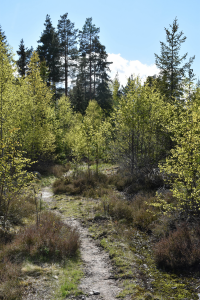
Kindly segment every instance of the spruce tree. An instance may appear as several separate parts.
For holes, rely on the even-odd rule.
[[[160,42],[161,46],[161,55],[159,56],[155,53],[155,61],[157,66],[160,70],[160,88],[161,92],[165,95],[169,102],[174,102],[175,98],[178,98],[180,101],[183,94],[183,86],[182,82],[184,78],[186,69],[187,67],[187,63],[183,64],[183,63],[187,56],[187,53],[180,57],[180,50],[182,43],[184,43],[186,39],[182,31],[178,32],[179,26],[177,22],[177,18],[176,17],[171,26],[170,24],[170,29],[165,28],[166,34],[166,39],[167,43]],[[195,57],[190,58],[190,63],[192,63]]]
[[[25,47],[23,39],[21,39],[19,47],[19,51],[17,51],[17,53],[19,57],[20,58],[16,61],[19,69],[19,73],[21,76],[25,76],[27,68],[27,66],[29,62],[31,55],[33,51],[33,48],[29,49]]]
[[[73,23],[67,18],[68,14],[66,13],[65,13],[58,22],[58,27],[57,25],[58,30],[58,34],[60,41],[60,55],[62,56],[63,64],[62,62],[63,76],[64,74],[63,80],[65,84],[65,94],[67,97],[68,93],[68,83],[70,75],[72,75],[72,67],[76,66],[75,65],[74,62],[77,52],[76,43],[77,45],[77,35],[78,29],[74,29],[74,23]]]

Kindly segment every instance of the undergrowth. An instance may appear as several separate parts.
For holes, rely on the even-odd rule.
[[[61,261],[76,256],[80,245],[78,232],[62,222],[60,218],[51,212],[42,212],[40,216],[40,222],[28,226],[19,230],[14,237],[13,240],[2,247],[0,253],[0,299],[20,299],[22,291],[22,287],[19,280],[21,273],[22,264],[24,260],[37,261]]]

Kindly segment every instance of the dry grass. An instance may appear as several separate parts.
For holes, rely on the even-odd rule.
[[[0,299],[10,300],[14,300],[21,299],[22,291],[22,287],[21,287],[19,278],[21,274],[21,265],[10,262],[10,260],[6,259],[4,261],[0,263]]]

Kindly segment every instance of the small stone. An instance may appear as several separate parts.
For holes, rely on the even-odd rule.
[[[89,294],[90,296],[94,294],[93,292],[89,292]]]
[[[53,276],[54,279],[58,279],[58,276],[56,275]]]
[[[93,290],[93,294],[95,295],[99,295],[101,293],[98,291]]]

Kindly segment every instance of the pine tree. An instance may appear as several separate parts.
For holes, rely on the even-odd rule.
[[[109,111],[111,109],[112,105],[112,95],[109,87],[109,83],[111,82],[110,78],[107,72],[109,72],[110,71],[109,66],[112,62],[108,62],[107,59],[108,55],[107,54],[104,46],[97,40],[93,42],[95,43],[95,44],[96,62],[97,62],[95,66],[94,67],[95,72],[94,73],[94,94],[95,98],[102,109],[105,110]],[[95,84],[97,81],[97,88],[95,88]]]
[[[92,22],[92,18],[87,18],[82,30],[80,33],[79,37],[80,41],[80,48],[79,50],[83,59],[84,64],[86,61],[85,76],[86,82],[89,86],[88,91],[88,99],[90,100],[94,98],[94,90],[92,90],[93,78],[94,73],[94,69],[93,65],[97,62],[96,61],[95,49],[94,49],[96,40],[99,38],[98,34],[101,30],[95,26]]]
[[[165,28],[166,33],[166,37],[167,43],[160,42],[161,46],[161,55],[159,56],[155,53],[155,61],[157,66],[160,70],[160,88],[161,92],[165,95],[167,100],[173,103],[176,97],[180,100],[183,94],[183,87],[182,83],[185,73],[186,67],[187,69],[187,64],[183,64],[183,63],[187,56],[187,53],[182,56],[179,54],[182,43],[184,43],[186,39],[182,31],[178,33],[179,26],[177,22],[177,18],[176,17],[171,26],[170,24],[171,31]],[[190,61],[192,63],[195,57],[192,57]]]
[[[79,52],[79,56],[77,59],[77,66],[75,86],[70,94],[70,99],[72,99],[73,105],[76,108],[81,106],[84,112],[88,104],[91,99],[95,99],[103,110],[110,110],[112,105],[112,95],[109,86],[110,78],[108,74],[110,62],[106,61],[108,56],[105,50],[105,46],[100,43],[98,34],[99,32],[99,28],[92,24],[92,18],[87,18],[82,31],[80,31],[79,38],[80,45]],[[76,97],[78,96],[79,105],[76,105]],[[82,105],[80,105],[80,100],[80,96],[82,96]]]
[[[29,60],[33,51],[33,50],[32,46],[31,49],[25,48],[24,42],[23,39],[21,39],[19,47],[19,51],[17,51],[17,53],[19,57],[18,61],[17,59],[17,64],[19,69],[19,73],[21,76],[25,76],[27,68],[27,66],[29,62]]]
[[[73,23],[68,19],[67,18],[68,14],[67,13],[63,15],[62,15],[60,20],[58,22],[58,27],[57,25],[58,30],[58,34],[60,41],[60,55],[62,56],[62,60],[64,60],[62,64],[62,69],[63,67],[64,71],[65,93],[66,97],[68,94],[68,83],[70,75],[72,75],[72,67],[76,66],[75,65],[74,62],[77,52],[76,43],[77,45],[77,31],[79,30],[74,28],[74,23]]]
[[[57,33],[52,25],[52,23],[49,15],[47,13],[46,19],[44,25],[45,25],[45,29],[41,35],[41,36],[38,42],[40,45],[38,46],[38,50],[39,56],[41,61],[45,60],[47,65],[49,69],[49,77],[47,83],[53,87],[54,89],[56,84],[56,83],[60,82],[60,76],[61,78],[60,69],[60,47],[59,38]]]

